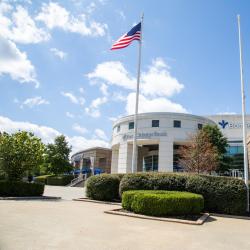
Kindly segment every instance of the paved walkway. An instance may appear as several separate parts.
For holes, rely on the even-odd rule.
[[[71,200],[75,198],[80,198],[85,197],[85,188],[81,187],[73,187],[55,186],[50,186],[46,185],[45,188],[44,195],[47,196],[55,196],[60,197],[65,200]]]
[[[118,206],[66,200],[59,201],[0,201],[0,250],[52,250],[56,249],[63,250],[100,250],[162,250],[160,249],[174,250],[250,250],[250,244],[249,235],[250,231],[250,220],[234,219],[214,217],[202,226],[187,225],[174,223],[146,220],[107,214],[103,213],[106,210],[117,208]],[[47,193],[49,189],[56,194],[63,190],[68,194],[62,196],[69,199],[69,195],[77,196],[80,189],[65,189],[45,187]]]

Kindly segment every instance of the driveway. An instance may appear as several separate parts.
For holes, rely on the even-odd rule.
[[[249,236],[250,228],[250,220],[224,218],[214,217],[202,226],[187,225],[167,222],[154,221],[113,215],[102,213],[106,210],[117,208],[118,206],[75,201],[61,200],[63,201],[0,201],[0,250],[48,250],[52,249],[67,250],[89,250],[93,250],[97,249],[106,250],[128,250],[132,249],[139,250],[158,250],[162,249],[175,250],[226,250],[250,250],[250,244]]]

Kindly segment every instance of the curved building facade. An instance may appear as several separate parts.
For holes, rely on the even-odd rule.
[[[194,133],[199,129],[206,124],[211,124],[215,126],[216,122],[206,117],[180,113],[158,112],[152,113],[143,113],[138,115],[138,124],[137,143],[138,147],[137,158],[137,167],[136,171],[149,171],[172,172],[178,169],[178,157],[177,150],[179,146],[186,143],[190,134]],[[112,143],[111,141],[112,151],[111,173],[131,173],[134,126],[134,115],[121,118],[116,121],[113,126]]]

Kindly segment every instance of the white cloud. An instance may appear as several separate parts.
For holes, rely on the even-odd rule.
[[[181,105],[173,102],[165,98],[161,97],[156,98],[152,99],[146,97],[140,94],[139,99],[139,113],[152,112],[176,112],[187,113],[187,110]],[[135,93],[130,93],[127,98],[126,110],[127,114],[134,114],[135,112]]]
[[[41,126],[28,122],[22,122],[14,121],[6,117],[0,116],[0,131],[4,131],[10,133],[16,132],[19,130],[23,130],[31,132],[42,139],[44,143],[48,143],[52,142],[54,138],[60,134],[58,131],[52,128],[45,126]]]
[[[35,106],[43,105],[47,104],[45,105],[49,104],[49,100],[48,102],[47,100],[42,98],[41,96],[36,96],[38,97],[28,98],[24,101],[22,103],[20,107],[23,108],[25,106],[29,107],[30,108],[34,107]]]
[[[75,104],[84,105],[85,101],[86,100],[82,97],[77,97],[73,94],[70,92],[61,92],[61,96],[62,95],[67,98],[73,103]]]
[[[88,133],[88,129],[84,128],[86,127],[81,127],[80,125],[76,123],[76,125],[75,123],[72,127],[73,130],[81,134],[85,134]]]
[[[30,16],[27,10],[21,6],[20,5],[16,7],[16,10],[12,13],[11,18],[10,18],[3,14],[9,13],[8,12],[14,8],[11,6],[1,4],[0,11],[0,25],[1,35],[6,38],[18,43],[22,43],[26,44],[33,43],[38,43],[44,41],[48,41],[50,38],[50,34],[41,28],[38,28],[36,24],[32,18]]]
[[[74,16],[67,10],[65,8],[54,2],[47,3],[43,3],[41,12],[37,15],[36,20],[43,21],[49,29],[60,28],[64,30],[69,32],[78,33],[84,36],[105,36],[107,28],[107,24],[102,24],[92,20],[86,17],[86,15],[82,14],[76,17]]]
[[[108,119],[113,122],[117,120],[119,118],[115,117],[109,117]]]
[[[123,11],[121,10],[117,10],[118,15],[124,20],[126,19],[126,17]]]
[[[36,86],[37,87],[39,86],[39,82],[37,81],[36,76],[35,69],[31,62],[27,59],[27,56],[25,52],[21,52],[12,41],[10,41],[0,36],[0,75],[4,74],[8,74],[14,80],[16,80],[22,83],[29,82],[33,82]]]
[[[100,90],[104,96],[108,96],[108,86],[106,84],[102,83],[100,89]]]
[[[84,92],[85,92],[83,87],[80,87],[79,90],[82,95]]]
[[[97,147],[101,147],[110,148],[110,144],[107,142],[103,140],[99,139],[94,139],[96,138],[90,139],[86,139],[85,137],[81,136],[74,136],[72,137],[68,137],[69,144],[73,146],[72,149],[72,154],[77,152],[81,150],[84,150],[88,148]]]
[[[96,4],[93,2],[92,2],[86,7],[86,11],[89,15],[90,14],[94,12],[96,8]]]
[[[106,141],[107,139],[108,141],[108,138],[104,131],[101,129],[95,129],[95,135],[99,138]]]
[[[86,75],[91,80],[97,80],[105,81],[107,84],[114,85],[125,88],[126,89],[131,89],[131,90],[135,89],[136,83],[136,79],[130,76],[128,72],[120,61],[109,61],[102,63],[97,65],[97,66],[94,71]]]
[[[122,102],[127,100],[127,95],[125,95],[119,92],[114,92],[112,96],[112,100],[117,101],[122,101]]]
[[[13,133],[18,131],[20,130],[29,131],[33,133],[37,136],[41,138],[44,143],[52,143],[55,137],[60,135],[61,133],[58,131],[52,128],[46,126],[42,126],[32,123],[28,122],[24,122],[14,121],[6,117],[0,116],[0,131],[4,131],[9,133]],[[70,137],[66,135],[66,138],[70,145],[72,145],[72,153],[92,147],[110,147],[109,143],[103,140],[94,138],[90,139],[88,139],[82,136],[76,136]]]
[[[156,58],[149,67],[147,72],[143,72],[141,82],[142,82],[141,89],[143,94],[147,96],[153,96],[151,97],[159,96],[163,96],[170,97],[177,93],[178,93],[184,88],[183,84],[179,83],[179,81],[170,74],[169,68],[166,64],[163,59],[159,58]]]
[[[217,113],[217,115],[235,115],[238,113],[234,112],[221,112]]]
[[[50,50],[53,54],[61,59],[65,59],[67,55],[68,54],[56,48],[51,48]]]
[[[1,2],[0,5],[0,13],[2,14],[8,12],[12,10],[12,6],[6,2]]]
[[[86,114],[90,115],[91,117],[96,118],[100,117],[100,113],[99,109],[101,105],[105,104],[108,100],[107,97],[97,97],[99,98],[94,99],[91,103],[89,107],[86,107],[85,110]]]
[[[187,110],[179,104],[173,102],[167,99],[182,91],[184,87],[177,79],[170,74],[170,69],[162,58],[155,58],[152,62],[148,69],[141,74],[140,91],[141,92],[140,99],[140,112],[164,111],[167,112],[187,112]],[[97,65],[93,72],[88,73],[86,76],[94,83],[101,83],[107,85],[115,85],[123,88],[127,90],[135,90],[136,86],[136,79],[129,73],[121,62],[117,61],[107,61]],[[131,93],[127,96],[118,92],[114,92],[110,99],[114,101],[127,101],[126,109],[127,113],[132,114],[134,113],[134,104],[133,93]]]
[[[159,96],[163,96],[170,97],[179,92],[185,87],[179,81],[170,74],[169,68],[162,58],[157,58],[152,61],[152,64],[148,67],[148,71],[142,72],[141,83],[140,82],[141,92],[145,95],[154,97]],[[98,64],[93,72],[87,74],[87,76],[90,80],[99,81],[103,81],[110,85],[115,85],[126,89],[133,90],[136,88],[136,78],[132,77],[121,62],[117,61],[109,61]]]
[[[75,118],[75,115],[67,111],[66,114],[67,117],[71,118]]]

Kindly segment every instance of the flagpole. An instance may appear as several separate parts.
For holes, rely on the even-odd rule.
[[[136,97],[136,101],[134,119],[134,127],[133,144],[132,163],[132,173],[136,172],[137,166],[137,134],[138,126],[137,122],[139,99],[139,91],[140,77],[141,59],[142,38],[142,34],[143,22],[144,15],[142,12],[141,21],[141,38],[139,42],[138,57],[138,63],[137,74],[137,78]]]
[[[241,87],[242,105],[242,116],[243,138],[244,156],[244,178],[247,190],[247,212],[249,212],[249,194],[248,177],[249,173],[248,168],[248,158],[247,154],[246,135],[246,131],[245,112],[245,96],[244,87],[243,68],[242,47],[241,33],[240,24],[240,15],[237,15],[238,25],[239,42],[239,46],[240,64],[240,71]]]

